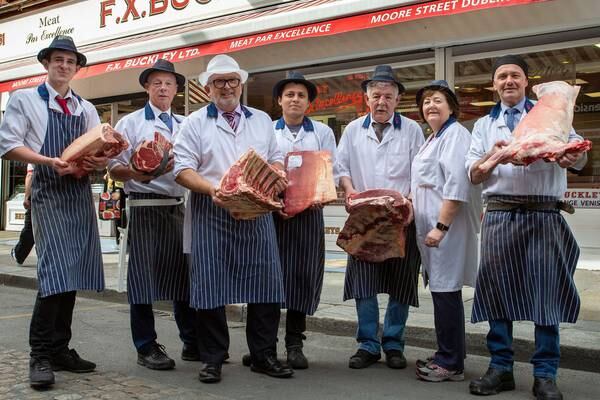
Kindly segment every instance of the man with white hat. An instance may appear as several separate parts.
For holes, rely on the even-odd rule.
[[[232,218],[215,194],[220,181],[225,172],[251,147],[262,157],[277,168],[283,169],[283,157],[278,147],[271,119],[266,113],[240,104],[240,98],[248,73],[240,68],[234,59],[225,55],[216,55],[208,64],[207,70],[198,77],[212,99],[209,105],[191,114],[184,123],[174,144],[176,181],[191,190],[187,211],[185,245],[191,254],[191,306],[197,310],[197,315],[200,358],[205,364],[199,375],[199,381],[206,383],[221,381],[221,367],[228,351],[229,339],[225,310],[227,304],[248,303],[246,334],[251,357],[253,371],[281,378],[291,377],[294,371],[278,362],[276,355],[277,332],[283,295],[283,281],[272,214],[267,214],[250,221],[240,221]]]
[[[65,370],[78,373],[91,372],[97,367],[93,362],[82,359],[74,349],[69,349],[73,312],[77,290],[91,290],[100,291],[104,289],[104,277],[99,235],[90,182],[88,176],[78,179],[69,174],[69,164],[59,158],[63,150],[77,138],[100,123],[97,112],[93,105],[73,92],[70,87],[70,82],[78,71],[86,65],[86,57],[78,51],[71,36],[56,36],[47,48],[41,50],[37,57],[48,73],[46,81],[36,88],[21,90],[11,95],[0,130],[0,154],[3,159],[18,161],[35,165],[32,181],[31,209],[38,263],[37,268],[39,288],[32,315],[29,337],[31,349],[29,384],[34,388],[45,388],[55,383],[54,370]],[[85,157],[83,168],[88,171],[105,169],[108,162],[107,157]]]
[[[145,141],[154,139],[155,132],[160,133],[166,140],[173,142],[185,117],[173,113],[172,102],[176,93],[184,90],[185,77],[177,72],[171,62],[161,59],[140,74],[139,82],[150,98],[144,107],[122,118],[115,127],[124,136],[131,146],[109,163],[110,175],[124,183],[130,206],[128,228],[130,239],[130,253],[127,271],[128,295],[132,336],[138,355],[137,363],[153,370],[167,370],[175,367],[175,361],[168,356],[163,346],[158,343],[152,305],[154,301],[173,300],[174,315],[183,345],[181,359],[188,361],[198,360],[197,341],[195,329],[195,311],[189,307],[189,270],[183,248],[184,188],[176,183],[172,171],[174,163],[172,159],[164,160],[166,164],[152,175],[137,171],[129,165],[133,151]]]

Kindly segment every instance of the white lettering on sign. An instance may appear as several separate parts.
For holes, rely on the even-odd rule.
[[[564,200],[576,208],[600,208],[600,190],[588,189],[571,189],[566,192],[565,191]]]

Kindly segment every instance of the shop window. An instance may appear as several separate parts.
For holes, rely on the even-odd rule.
[[[300,71],[317,86],[318,96],[311,104],[307,112],[310,117],[324,123],[332,128],[338,142],[346,126],[353,120],[367,113],[368,109],[365,102],[360,83],[369,78],[377,62],[371,60],[369,66],[360,67],[350,72],[348,70],[320,72],[314,68]],[[415,96],[418,89],[429,83],[435,77],[435,68],[433,63],[409,67],[393,68],[397,78],[407,88],[397,109],[402,115],[420,122]],[[285,78],[285,71],[256,74],[250,77],[248,83],[248,105],[266,111],[273,119],[281,118],[281,110],[272,94],[272,88],[278,81]],[[427,124],[421,124],[425,128]]]
[[[569,187],[600,187],[600,47],[590,45],[579,47],[521,54],[529,64],[529,86],[527,91],[528,97],[536,98],[530,88],[539,83],[561,80],[582,86],[576,102],[573,125],[575,130],[585,138],[593,141],[593,148],[588,154],[588,162],[582,171],[578,174],[569,173]],[[499,99],[492,86],[492,78],[491,74],[493,58],[455,62],[455,88],[461,107],[461,121],[470,131],[477,119],[487,114]]]

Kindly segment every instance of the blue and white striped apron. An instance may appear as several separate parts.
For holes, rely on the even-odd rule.
[[[421,260],[416,241],[416,229],[413,221],[408,227],[406,234],[406,254],[404,258],[392,258],[379,263],[372,263],[361,261],[349,255],[345,277],[344,292],[344,301],[349,299],[366,298],[372,297],[380,293],[386,293],[403,304],[408,304],[418,308],[418,279]]]
[[[505,319],[514,321],[525,320],[532,321],[539,325],[556,325],[562,322],[575,323],[579,314],[580,302],[573,277],[580,252],[574,237],[568,225],[558,210],[554,211],[496,211],[486,212],[482,223],[481,258],[471,319],[473,323],[490,320]],[[557,201],[555,197],[539,196],[494,196],[489,199],[503,199],[536,202]]]
[[[322,209],[309,209],[287,220],[274,214],[275,226],[283,275],[285,298],[283,308],[302,312],[311,315],[315,312],[319,304],[323,282],[325,254],[324,221]]]
[[[212,309],[229,304],[242,303],[282,303],[284,299],[282,276],[273,218],[270,213],[250,221],[232,219],[228,211],[213,204],[212,197],[192,192],[189,201],[192,219],[191,286],[191,307],[198,309]]]
[[[127,285],[129,304],[151,304],[155,301],[166,300],[185,301],[189,299],[189,270],[186,257],[183,251],[183,229],[184,205],[180,204],[171,206],[135,206],[130,208],[128,235],[130,250]],[[174,198],[159,194],[131,192],[127,200],[170,199]]]
[[[45,297],[56,294],[79,290],[104,290],[104,275],[96,213],[88,176],[78,179],[70,175],[60,177],[51,166],[36,165],[33,175],[31,205],[34,237],[38,259],[37,271],[40,296]],[[39,153],[48,157],[59,157],[67,146],[86,131],[86,121],[83,115],[67,115],[48,108],[48,122],[45,140]],[[38,87],[38,93],[48,104],[49,96],[46,86],[43,84]]]

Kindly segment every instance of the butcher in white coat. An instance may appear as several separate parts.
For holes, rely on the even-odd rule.
[[[422,380],[436,382],[449,380],[459,381],[464,379],[465,333],[464,308],[462,298],[463,285],[474,286],[477,267],[477,235],[480,226],[481,198],[479,187],[470,184],[463,164],[471,142],[471,136],[468,130],[457,121],[459,110],[458,99],[444,80],[434,81],[417,92],[416,98],[421,117],[430,125],[432,132],[413,160],[411,186],[417,234],[417,242],[422,258],[422,273],[425,284],[429,284],[434,306],[434,315],[438,346],[436,353],[426,361],[418,360],[416,374]]]

